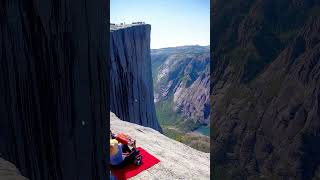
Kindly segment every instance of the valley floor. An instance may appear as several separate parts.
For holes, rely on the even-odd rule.
[[[163,125],[162,127],[164,135],[165,135],[170,138],[180,142],[189,146],[200,151],[208,153],[210,152],[210,137],[208,136],[206,136],[201,133],[197,131],[193,131],[185,132],[174,126]]]

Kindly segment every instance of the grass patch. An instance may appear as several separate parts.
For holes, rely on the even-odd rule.
[[[171,97],[170,96],[167,100],[161,101],[157,103],[156,104],[156,112],[158,120],[161,126],[172,125],[176,125],[177,122],[182,121],[182,119],[177,113],[173,111],[173,98]]]
[[[185,144],[195,149],[200,150],[200,151],[209,153],[210,151],[210,138],[207,136],[198,135],[194,133],[188,133],[192,131],[193,131],[202,126],[202,124],[196,122],[190,119],[188,119],[184,120],[179,114],[173,111],[173,102],[172,95],[171,97],[164,101],[163,101],[156,103],[156,111],[158,120],[163,130],[164,135],[170,138]]]
[[[197,122],[194,122],[196,121],[189,119],[185,119],[187,120],[179,121],[178,122],[176,126],[178,129],[184,132],[188,132],[193,131],[200,127],[201,127],[201,123]]]
[[[185,144],[193,148],[203,152],[209,153],[210,151],[210,138],[206,136],[199,135],[188,133],[181,132],[181,131],[172,126],[163,126],[163,130],[164,134],[165,135],[170,138]]]

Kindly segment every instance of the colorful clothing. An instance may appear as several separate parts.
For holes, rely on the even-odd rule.
[[[111,155],[110,153],[110,164],[112,165],[116,165],[120,164],[123,160],[122,153],[122,145],[120,144],[116,145],[119,146],[116,148],[118,148],[117,152],[115,155]]]

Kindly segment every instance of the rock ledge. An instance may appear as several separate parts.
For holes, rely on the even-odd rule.
[[[195,179],[200,180],[210,179],[210,154],[199,151],[167,137],[157,131],[150,128],[123,121],[119,119],[116,115],[110,112],[110,124],[111,130],[115,133],[123,132],[131,136],[137,140],[137,146],[145,149],[154,156],[160,160],[160,162],[154,166],[144,171],[131,179],[137,180],[138,179],[189,179],[187,180]]]

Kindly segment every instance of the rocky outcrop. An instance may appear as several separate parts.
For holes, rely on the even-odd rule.
[[[111,68],[110,72],[111,80],[110,82],[111,86],[110,90],[111,110],[113,112],[123,120],[153,128],[161,132],[162,131],[157,119],[153,99],[154,99],[153,92],[153,86],[151,69],[150,48],[150,37],[151,25],[146,24],[134,25],[111,26],[110,35],[110,50]]]
[[[132,180],[145,179],[151,180],[160,179],[176,179],[205,180],[210,179],[210,162],[209,153],[204,153],[191,148],[179,142],[173,140],[167,137],[152,129],[127,122],[122,121],[118,118],[112,113],[110,113],[110,126],[111,130],[115,133],[124,132],[129,135],[137,141],[137,146],[143,148],[161,161],[152,167],[142,172],[135,177],[131,178]]]
[[[210,50],[209,46],[182,46],[180,47],[167,48],[159,49],[155,49],[151,51],[152,62],[155,92],[155,103],[162,103],[166,102],[172,106],[171,108],[173,112],[179,114],[184,119],[189,119],[204,124],[209,124],[210,104],[209,92],[210,90]]]
[[[5,159],[0,158],[0,179],[3,180],[28,180],[28,179],[22,176],[17,168],[13,164],[9,162],[4,160]]]
[[[107,162],[106,135],[107,123],[109,112],[107,78],[108,80],[107,52],[108,44],[107,40],[108,30],[105,23],[108,18],[106,11],[108,3],[104,1],[88,2],[83,0],[71,1],[54,1],[48,0],[24,2],[26,1],[0,1],[0,117],[0,151],[1,157],[15,164],[23,176],[33,180],[52,180],[103,179],[107,178],[106,166]]]
[[[210,98],[209,94],[210,90],[210,80],[209,63],[206,68],[202,72],[189,87],[182,83],[177,88],[173,96],[174,110],[179,113],[184,117],[196,121],[200,122],[202,124],[209,124],[210,112]]]
[[[320,108],[319,104],[320,76],[320,39],[319,34],[320,26],[319,11],[314,10],[320,7],[313,1],[258,1],[227,2],[217,2],[213,19],[215,23],[212,36],[214,40],[213,48],[215,52],[212,62],[212,83],[213,91],[212,123],[213,135],[211,143],[212,157],[216,170],[224,173],[223,179],[233,179],[237,177],[244,179],[318,179],[320,166]]]

